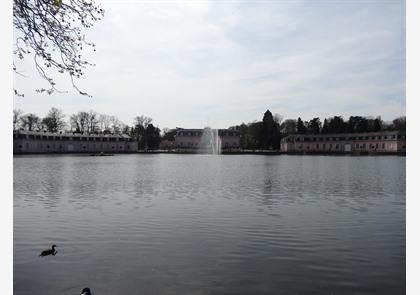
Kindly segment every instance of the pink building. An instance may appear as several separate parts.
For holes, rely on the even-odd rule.
[[[336,134],[301,135],[291,135],[286,137],[281,140],[281,151],[288,153],[324,153],[322,152],[334,153],[405,153],[406,149],[406,145],[405,134],[397,131],[386,131],[384,132],[358,133]]]
[[[180,149],[198,149],[201,141],[204,129],[183,129],[179,128],[175,136],[175,148]],[[227,129],[217,129],[217,134],[220,139],[221,149],[239,149],[240,145],[240,132],[235,130]],[[216,129],[213,129],[212,132],[216,132]]]
[[[124,153],[130,153],[137,152],[137,143],[134,139],[127,135],[97,134],[59,133],[55,133],[31,131],[13,131],[13,154],[36,153],[97,153],[101,152]]]

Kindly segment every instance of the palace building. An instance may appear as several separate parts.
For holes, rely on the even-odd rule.
[[[203,143],[203,135],[212,134],[216,137],[212,140],[220,140],[220,146],[222,150],[231,149],[240,149],[240,132],[236,130],[230,129],[212,129],[208,128],[200,129],[185,129],[179,128],[175,136],[175,142],[174,147],[178,149],[199,149],[201,144]]]
[[[300,135],[291,135],[286,137],[281,140],[281,151],[287,153],[405,153],[406,149],[406,145],[405,134],[398,131],[386,131],[382,132],[357,133],[337,134]]]
[[[30,131],[13,131],[13,154],[34,153],[98,153],[102,152],[123,153],[136,152],[138,145],[132,138],[127,135],[97,134],[63,133],[54,133]]]

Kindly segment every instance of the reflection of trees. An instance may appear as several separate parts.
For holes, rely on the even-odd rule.
[[[41,173],[45,173],[42,180],[42,184],[41,191],[45,197],[43,198],[45,207],[52,210],[57,206],[65,192],[65,183],[67,178],[65,176],[66,162],[64,158],[54,157],[46,160],[45,166]]]

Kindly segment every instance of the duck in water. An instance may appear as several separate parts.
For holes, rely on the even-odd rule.
[[[89,288],[84,288],[82,291],[81,295],[92,295]]]
[[[42,252],[39,256],[43,257],[44,256],[53,255],[53,256],[57,254],[57,251],[55,249],[56,245],[52,245],[52,249],[42,251]]]

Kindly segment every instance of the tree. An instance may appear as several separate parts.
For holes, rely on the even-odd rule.
[[[294,119],[288,119],[281,123],[280,130],[283,135],[285,135],[296,134],[297,130],[297,121]]]
[[[106,133],[110,133],[111,131],[111,120],[112,122],[111,118],[112,116],[104,114],[100,114],[98,118],[98,125],[101,132]]]
[[[279,126],[281,125],[284,118],[282,115],[276,113],[274,116],[274,120]]]
[[[23,111],[19,109],[14,109],[13,112],[13,130],[16,130],[20,128],[19,124],[21,120],[21,116],[23,113]]]
[[[149,124],[146,129],[145,131],[144,138],[144,144],[146,149],[157,149],[159,146],[161,138],[160,137],[160,129],[156,127],[153,126],[153,124]]]
[[[378,132],[382,130],[382,122],[381,117],[378,117],[374,119],[373,126],[373,130],[374,132]]]
[[[70,124],[71,128],[74,128],[77,133],[86,133],[88,132],[89,122],[89,116],[88,112],[81,111],[76,114],[73,114],[70,118]]]
[[[392,128],[395,130],[402,131],[406,131],[406,116],[402,116],[402,117],[397,118],[393,120],[392,124]]]
[[[98,115],[95,111],[91,110],[89,110],[88,113],[88,132],[91,133],[97,133],[98,129],[99,129],[98,125],[99,121],[98,119]]]
[[[271,112],[268,109],[264,114],[262,122],[261,146],[261,147],[266,149],[269,148],[273,148],[278,149],[280,144],[280,135],[279,130],[280,128],[278,124],[274,119]]]
[[[22,126],[25,130],[32,131],[41,127],[41,120],[36,114],[30,113],[21,117]]]
[[[104,10],[99,7],[94,1],[84,0],[13,0],[13,22],[15,30],[17,30],[14,52],[18,59],[24,59],[25,55],[33,57],[36,69],[40,76],[49,83],[49,89],[41,88],[36,90],[39,92],[45,92],[51,95],[54,91],[61,92],[57,88],[53,78],[47,73],[47,69],[52,68],[56,70],[60,73],[67,73],[74,88],[82,95],[88,95],[87,93],[80,90],[74,82],[74,78],[80,78],[83,74],[84,69],[91,64],[82,58],[83,45],[94,49],[95,45],[86,41],[81,28],[88,28],[92,26],[94,21],[100,20],[104,14]],[[13,70],[17,73],[19,73],[14,62]],[[15,95],[24,96],[17,91],[15,88]]]
[[[110,119],[111,124],[110,129],[113,134],[122,134],[126,125],[126,124],[121,121],[116,117],[115,116],[111,116]]]
[[[321,122],[319,117],[316,117],[309,121],[308,126],[308,132],[311,134],[319,134],[321,129]]]
[[[322,133],[325,134],[329,133],[329,123],[327,119],[325,118],[324,117],[324,121],[322,125]]]
[[[147,127],[151,124],[152,120],[151,118],[143,115],[139,115],[141,116],[136,116],[134,119],[134,125],[133,134],[132,136],[136,138],[136,140],[138,143],[138,147],[139,149],[143,149],[146,147],[146,143],[145,139],[144,139]]]
[[[307,129],[300,117],[299,117],[297,121],[297,133],[300,134],[305,134],[307,131]]]
[[[141,126],[145,129],[146,129],[148,125],[152,123],[152,118],[142,115],[138,116],[137,115],[134,119],[134,125],[137,126],[137,125]]]
[[[42,123],[49,132],[55,133],[63,129],[66,125],[64,120],[65,116],[62,111],[58,109],[53,107],[54,108],[51,108],[46,117],[43,118]]]
[[[261,122],[254,122],[249,124],[249,134],[251,142],[251,148],[254,149],[260,149],[262,146],[262,141],[263,141],[262,137],[263,123]]]
[[[334,116],[334,117],[329,119],[328,122],[328,127],[329,133],[345,133],[347,128],[347,127],[342,117],[340,116]]]

